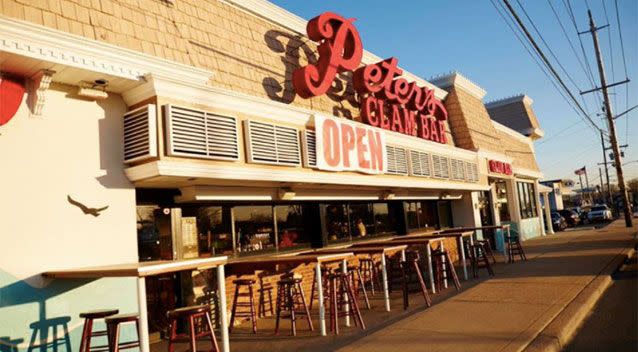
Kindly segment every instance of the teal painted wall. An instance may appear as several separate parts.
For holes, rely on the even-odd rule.
[[[135,278],[113,278],[94,280],[54,280],[42,288],[35,288],[23,281],[17,280],[6,272],[0,271],[0,352],[29,351],[56,351],[65,352],[78,351],[83,321],[78,317],[81,312],[94,309],[116,308],[123,312],[137,312],[137,292]],[[133,324],[123,328],[123,340],[137,338]],[[105,344],[105,340],[94,339],[95,344]],[[63,336],[65,326],[69,332],[68,339]],[[58,332],[58,338],[55,338],[55,328]]]

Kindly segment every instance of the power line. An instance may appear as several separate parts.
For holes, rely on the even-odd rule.
[[[548,50],[550,54],[554,59],[562,70],[567,76],[570,82],[574,85],[577,90],[581,90],[580,89],[555,54],[542,35],[529,15],[526,10],[521,3],[520,0],[515,0],[523,12],[525,16],[532,26],[536,33],[539,37],[545,46]]]
[[[601,131],[597,124],[593,121],[574,96],[564,82],[560,76],[556,71],[527,29],[514,9],[510,4],[508,0],[503,0],[510,13],[514,18],[524,33],[527,38],[552,74],[554,76],[571,99],[572,101],[578,108],[583,115],[592,125],[596,130]]]
[[[619,12],[618,7],[618,2],[619,1],[615,0],[614,4],[615,6],[615,10],[618,29],[620,40],[621,50],[623,62],[624,70],[626,78],[628,78],[628,74],[626,62],[626,58],[624,48],[624,44],[622,34],[622,28],[621,28]],[[629,83],[625,88],[625,106],[626,106],[625,110],[628,110],[629,104]],[[629,141],[628,140],[629,132],[629,117],[626,118],[626,137],[625,142]]]
[[[608,35],[609,51],[609,55],[611,67],[612,82],[615,82],[615,72],[613,54],[613,48],[611,34],[611,25],[607,31]],[[614,107],[615,111],[618,111],[617,102],[616,88],[612,86],[612,91],[614,103]],[[601,0],[607,24],[611,24],[610,23],[605,3],[605,0]]]
[[[591,86],[595,86],[594,82],[589,75],[587,70],[575,48],[567,32],[567,31],[560,18],[557,11],[552,4],[551,0],[547,0],[550,7],[565,37],[568,42],[573,54],[577,60],[586,77],[590,81]]]
[[[499,7],[500,3],[496,3],[495,0],[490,0],[499,15],[503,19],[514,35],[542,72],[569,106],[572,108],[577,115],[579,114],[578,110],[571,104],[568,99],[552,78],[535,54],[531,50],[526,43],[523,38],[521,38],[519,33],[520,29],[515,28],[510,22],[506,16],[501,11]]]
[[[596,82],[595,81],[593,73],[587,56],[584,47],[582,40],[580,37],[578,28],[570,1],[571,0],[563,0],[563,5],[567,8],[569,16],[571,20],[577,35],[584,60],[586,64],[587,72],[589,74],[590,82],[591,82],[594,87],[596,85],[592,82]]]

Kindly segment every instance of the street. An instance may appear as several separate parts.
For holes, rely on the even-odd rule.
[[[636,254],[618,271],[612,276],[614,281],[602,297],[592,313],[583,324],[574,339],[563,351],[634,351],[638,350],[638,304],[638,268]]]

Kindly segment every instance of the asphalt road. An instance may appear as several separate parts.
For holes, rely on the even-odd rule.
[[[580,351],[638,351],[638,267],[635,254],[621,269],[613,275],[614,281],[605,293],[570,344],[564,350],[565,352]]]

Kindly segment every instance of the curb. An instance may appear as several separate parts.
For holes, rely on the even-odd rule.
[[[522,350],[526,352],[559,352],[570,342],[579,328],[590,313],[593,308],[612,282],[611,274],[624,264],[627,258],[630,258],[636,251],[633,246],[626,248],[611,261],[541,332]]]

